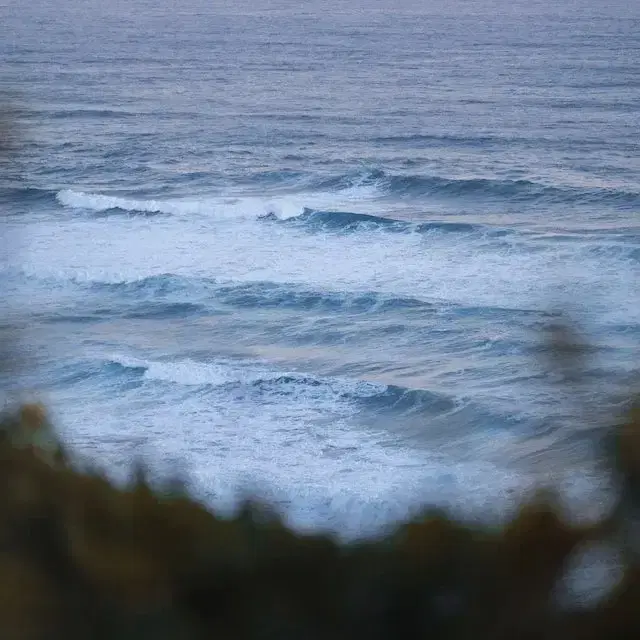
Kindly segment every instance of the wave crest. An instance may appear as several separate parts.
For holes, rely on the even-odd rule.
[[[140,201],[118,197],[67,190],[61,190],[56,195],[57,201],[62,205],[69,208],[86,209],[104,215],[114,214],[141,215],[168,215],[176,212],[167,210],[173,208],[169,202],[152,200]]]
[[[320,395],[334,402],[345,402],[353,404],[356,410],[362,410],[403,415],[426,414],[432,415],[448,413],[457,407],[455,401],[445,395],[422,389],[416,389],[370,382],[357,379],[317,376],[299,372],[285,372],[271,369],[259,364],[224,361],[216,362],[200,362],[192,360],[172,361],[148,361],[122,357],[114,357],[105,362],[104,366],[111,375],[135,376],[146,380],[191,387],[203,387],[231,392],[235,395],[239,392],[274,397],[293,396],[297,398]]]
[[[93,281],[73,281],[75,285],[86,289],[130,297],[136,300],[145,299],[156,300],[184,296],[188,298],[188,303],[200,308],[194,301],[202,297],[227,305],[243,308],[282,308],[363,313],[374,311],[421,309],[427,310],[433,308],[433,303],[417,298],[398,296],[372,291],[350,292],[318,290],[292,284],[263,281],[237,283],[221,282],[207,278],[194,278],[167,273],[145,277],[137,280],[115,282]]]
[[[506,235],[509,231],[502,229],[498,229],[484,225],[461,222],[434,221],[418,223],[367,214],[344,211],[328,211],[305,208],[300,215],[283,219],[278,218],[275,214],[271,213],[258,217],[262,220],[301,226],[310,231],[328,231],[349,232],[378,230],[395,233],[407,233],[412,232],[424,234],[436,232],[449,233],[478,233],[495,235]]]
[[[470,197],[527,202],[540,200],[551,203],[564,204],[573,203],[584,204],[611,203],[617,205],[640,206],[640,193],[612,187],[593,186],[576,187],[563,185],[552,185],[528,179],[508,179],[475,177],[463,178],[416,174],[396,174],[374,169],[355,174],[349,173],[316,182],[318,187],[330,189],[343,189],[356,186],[376,187],[381,197],[392,196],[403,198],[434,196],[466,199]]]

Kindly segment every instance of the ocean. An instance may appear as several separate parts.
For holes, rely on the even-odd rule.
[[[446,2],[167,2],[10,2],[0,7],[0,88],[12,101],[20,147],[0,177],[4,237],[2,335],[11,337],[16,366],[2,374],[4,392],[31,391],[46,402],[64,439],[74,451],[119,476],[141,455],[156,474],[186,473],[197,493],[223,511],[250,494],[268,500],[298,529],[330,529],[349,536],[374,532],[431,503],[463,515],[502,514],[535,485],[557,485],[569,506],[600,505],[610,482],[598,463],[598,436],[637,377],[640,332],[640,3],[616,1]],[[590,346],[580,379],[568,377],[544,354],[545,329],[561,311],[569,314]]]

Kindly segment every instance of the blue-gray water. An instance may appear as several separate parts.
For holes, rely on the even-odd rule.
[[[3,228],[11,251],[1,275],[11,326],[23,325],[20,386],[38,390],[52,407],[65,437],[79,451],[116,467],[142,451],[152,460],[181,463],[212,500],[227,503],[235,487],[260,485],[301,526],[327,524],[352,532],[370,529],[423,501],[456,504],[464,509],[512,497],[534,480],[558,481],[572,500],[586,496],[601,480],[587,464],[598,398],[617,393],[636,372],[640,330],[640,7],[637,3],[563,2],[333,3],[132,2],[122,3],[9,3],[1,8],[1,87],[16,95],[22,147],[2,181]],[[550,310],[568,306],[596,347],[581,390],[562,387],[537,348]],[[593,406],[571,401],[581,391]]]

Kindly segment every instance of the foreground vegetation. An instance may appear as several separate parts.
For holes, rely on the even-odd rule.
[[[439,512],[428,512],[380,540],[342,544],[327,536],[300,535],[288,529],[262,506],[248,504],[232,519],[219,518],[178,490],[153,489],[140,473],[128,487],[118,487],[97,473],[79,470],[55,442],[41,407],[29,405],[3,418],[0,442],[0,638],[94,638],[128,639],[267,638],[281,639],[400,638],[531,638],[640,638],[640,564],[634,559],[629,524],[640,481],[640,412],[633,412],[615,434],[614,458],[622,488],[618,509],[599,524],[580,525],[564,522],[551,498],[539,497],[523,505],[514,519],[500,530],[460,524]],[[624,576],[602,601],[590,606],[559,602],[556,590],[570,560],[583,546],[603,540],[621,550]]]

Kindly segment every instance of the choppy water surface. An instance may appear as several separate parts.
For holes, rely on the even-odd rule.
[[[559,481],[572,501],[592,494],[602,481],[590,465],[594,409],[605,396],[616,395],[636,372],[640,325],[640,12],[630,3],[581,2],[566,10],[554,3],[468,3],[349,6],[260,4],[134,2],[108,8],[66,1],[3,6],[2,86],[19,94],[18,117],[24,147],[3,178],[1,206],[12,251],[0,274],[10,316],[2,331],[22,326],[23,371],[19,383],[44,393],[73,447],[116,468],[141,451],[154,460],[182,464],[210,498],[228,504],[237,487],[260,487],[301,526],[328,525],[351,532],[370,530],[426,500],[472,509],[490,500],[499,506],[536,479]],[[539,356],[540,331],[554,309],[568,305],[595,346],[582,391],[592,402],[587,412]]]

